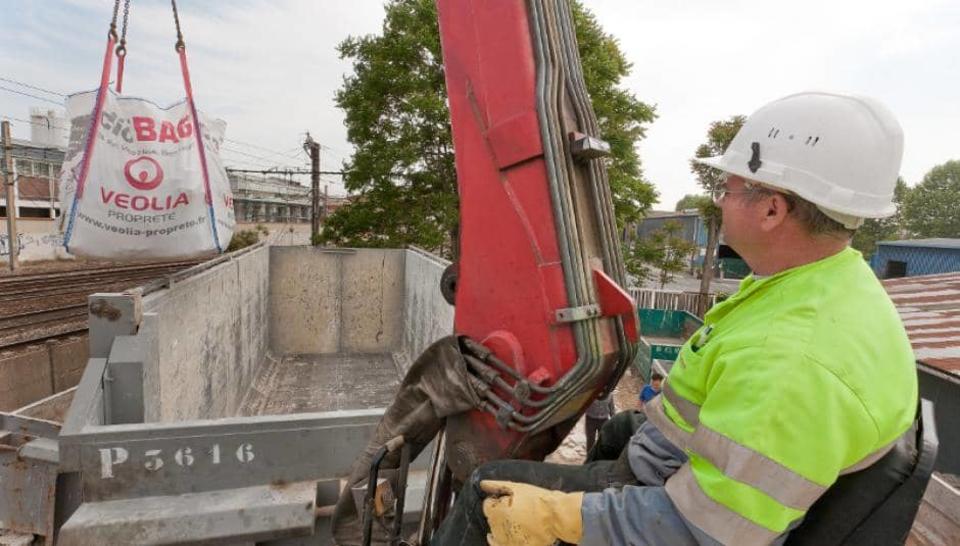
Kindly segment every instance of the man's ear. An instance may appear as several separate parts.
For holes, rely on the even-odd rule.
[[[781,226],[786,220],[789,214],[789,208],[788,203],[782,194],[775,193],[764,198],[762,202],[764,206],[761,209],[763,215],[760,222],[760,226],[763,231],[769,232]]]

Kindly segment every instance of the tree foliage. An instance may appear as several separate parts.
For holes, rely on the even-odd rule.
[[[710,200],[709,196],[702,195],[686,194],[678,201],[675,207],[675,211],[680,212],[685,211],[683,210],[699,209],[704,199]]]
[[[695,157],[700,158],[719,156],[725,152],[747,118],[742,115],[735,115],[726,120],[711,122],[707,132],[707,140],[695,150]],[[718,191],[724,179],[723,174],[718,170],[701,164],[691,160],[690,166],[700,185],[708,195]],[[718,231],[722,217],[720,208],[710,200],[708,203],[702,200],[697,203],[706,222],[713,224]]]
[[[682,237],[682,225],[675,221],[668,221],[658,230],[652,233],[649,237],[635,242],[626,252],[625,261],[628,271],[637,278],[640,283],[646,280],[656,279],[661,289],[674,278],[676,274],[684,270],[688,265],[696,246]]]
[[[913,238],[927,238],[936,237],[955,238],[960,237],[960,213],[957,208],[960,201],[960,161],[952,160],[931,169],[921,182],[908,192],[903,202],[902,214],[905,228]]]
[[[715,121],[711,123],[708,129],[706,142],[697,147],[694,155],[698,158],[704,158],[722,155],[730,144],[746,120],[744,115],[735,115],[725,120]],[[691,160],[690,165],[693,172],[702,188],[709,193],[716,191],[719,187],[723,180],[722,172],[695,162]]]
[[[337,47],[341,57],[353,60],[353,74],[346,77],[336,96],[337,105],[344,110],[348,140],[356,146],[353,156],[344,164],[346,189],[358,195],[352,203],[339,209],[326,220],[322,240],[344,246],[401,247],[413,243],[450,255],[450,235],[456,227],[458,212],[454,163],[435,4],[429,0],[395,0],[388,3],[381,34],[347,38]]]
[[[873,219],[867,219],[864,223],[856,232],[850,245],[863,253],[864,259],[869,259],[875,250],[879,241],[900,239],[903,232],[903,223],[902,212],[904,200],[910,189],[905,183],[902,178],[898,178],[894,192],[894,200],[897,210],[895,214],[889,218]]]
[[[708,228],[708,238],[700,290],[701,295],[698,313],[701,317],[706,311],[706,296],[709,292],[715,257],[719,241],[719,232],[722,218],[721,209],[711,201],[701,201],[700,212]],[[707,140],[697,148],[694,155],[698,158],[718,156],[724,153],[746,120],[744,115],[736,115],[724,120],[712,122],[707,130]],[[698,181],[707,194],[711,194],[721,189],[724,178],[720,171],[692,161],[690,166]]]
[[[344,164],[346,188],[358,197],[326,219],[322,241],[343,246],[396,247],[414,243],[449,256],[455,251],[458,220],[458,201],[452,144],[435,0],[389,0],[385,7],[385,20],[380,34],[346,38],[337,48],[342,58],[353,60],[353,73],[347,76],[336,96],[337,105],[344,110],[348,140],[355,146],[355,154]],[[644,135],[644,125],[654,120],[654,110],[617,85],[631,70],[614,37],[604,33],[593,16],[576,1],[573,10],[585,78],[604,138],[611,144],[612,157],[607,164],[618,222],[637,221],[656,199],[655,189],[643,179],[635,145]]]

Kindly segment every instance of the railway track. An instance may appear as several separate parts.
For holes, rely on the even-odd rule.
[[[0,277],[0,296],[26,292],[41,293],[60,288],[101,283],[105,281],[130,277],[153,276],[161,275],[166,271],[173,272],[198,264],[199,260],[164,262],[111,267],[104,267],[47,273],[27,274]]]
[[[197,264],[197,260],[186,261],[151,263],[34,274],[0,277],[0,349],[9,349],[28,344],[85,332],[87,328],[87,296],[99,292],[114,292],[139,286],[168,276]]]

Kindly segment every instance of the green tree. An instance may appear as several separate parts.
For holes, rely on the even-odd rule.
[[[707,297],[713,275],[714,263],[719,240],[719,234],[722,217],[720,208],[710,201],[701,201],[699,206],[700,212],[709,230],[701,280],[698,314],[702,317],[706,310]],[[707,132],[707,141],[696,148],[695,157],[702,158],[722,155],[746,120],[744,115],[737,115],[725,120],[712,122]],[[720,171],[692,161],[690,167],[702,188],[709,194],[718,191],[724,179]]]
[[[904,200],[902,213],[904,224],[911,237],[919,238],[939,237],[954,238],[960,237],[960,214],[957,209],[960,198],[960,161],[952,160],[931,169],[924,177],[923,180],[910,191]]]
[[[342,58],[353,60],[353,73],[346,77],[336,96],[337,105],[344,110],[348,139],[355,147],[355,154],[344,164],[346,188],[359,196],[326,219],[322,241],[343,246],[398,246],[416,244],[450,257],[455,252],[458,226],[458,202],[452,144],[435,0],[389,0],[385,7],[385,20],[380,34],[346,38],[337,48]],[[635,143],[644,136],[644,125],[654,120],[654,110],[617,85],[632,68],[619,49],[616,39],[604,33],[592,15],[576,1],[573,10],[585,79],[604,138],[612,145],[608,170],[618,224],[638,220],[656,199],[654,187],[643,179]]]
[[[675,211],[680,212],[685,210],[696,209],[700,208],[704,200],[710,200],[710,196],[687,194],[676,203]]]
[[[654,271],[652,265],[657,261],[658,253],[657,248],[646,239],[639,239],[624,244],[623,250],[625,267],[629,274],[636,279],[637,286],[641,286],[647,281],[655,277]]]
[[[647,238],[635,242],[626,253],[625,262],[629,272],[638,278],[639,283],[655,278],[659,284],[661,289],[674,278],[676,274],[684,270],[688,265],[696,246],[682,237],[682,225],[675,221],[668,221],[661,228],[654,232]]]
[[[230,252],[250,246],[259,242],[259,235],[258,230],[240,230],[234,232],[231,238],[231,240],[225,252]]]
[[[862,252],[865,259],[869,260],[876,248],[877,243],[881,241],[899,239],[903,230],[902,208],[904,200],[910,189],[905,183],[902,178],[898,178],[894,192],[894,202],[896,206],[896,213],[889,218],[873,219],[867,219],[864,223],[856,232],[851,242],[851,246]]]
[[[435,4],[427,0],[395,0],[388,3],[381,34],[347,38],[338,47],[341,58],[353,59],[353,73],[346,77],[335,98],[338,106],[344,111],[348,140],[356,146],[353,156],[344,164],[346,189],[359,195],[350,205],[340,208],[325,221],[322,240],[344,246],[401,247],[413,243],[449,255],[452,249],[451,234],[455,232],[458,215],[455,172]]]

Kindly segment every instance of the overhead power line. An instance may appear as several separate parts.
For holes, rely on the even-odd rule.
[[[273,156],[280,156],[292,159],[300,159],[304,154],[300,145],[296,146],[286,151],[279,151],[259,145],[235,139],[225,138],[226,142],[270,153],[270,156],[257,156],[241,152],[237,150],[230,150],[250,157],[265,160],[269,162],[268,157]],[[66,98],[67,94],[3,76],[0,76],[0,81],[36,91]],[[60,106],[64,106],[63,102],[54,100],[16,89],[0,86],[0,90],[25,96]],[[331,147],[320,143],[321,148],[343,159],[350,154],[337,148]]]
[[[230,157],[224,157],[222,161],[226,164],[238,164],[242,166],[247,166],[258,169],[256,172],[260,172],[259,169],[280,168],[278,166],[274,166],[266,167],[261,163],[243,159],[239,159]],[[232,167],[225,167],[229,170]]]
[[[314,172],[310,169],[269,169],[265,170],[245,169],[241,169],[225,168],[229,172],[270,175],[271,174],[283,174],[287,175],[300,174],[311,174]],[[319,171],[319,175],[338,175],[342,176],[346,173],[343,171]]]
[[[300,149],[299,146],[285,152],[275,150],[261,146],[246,142],[228,138],[223,139],[228,143],[236,144],[263,151],[268,152],[272,155],[279,155],[295,159],[297,158],[296,154],[291,155],[291,152]]]
[[[38,122],[27,120],[20,118],[3,115],[0,115],[0,118],[6,119],[10,121],[15,121],[25,123],[42,127],[47,127],[51,126],[55,128],[62,129],[66,129],[68,128],[57,124],[52,124],[44,122]]]
[[[8,78],[0,76],[0,81],[3,81],[34,90],[55,95],[62,97],[66,97],[67,95],[63,93],[47,89],[29,84]]]
[[[223,153],[228,153],[233,154],[254,160],[260,163],[271,166],[276,166],[284,164],[283,158],[271,158],[248,153],[237,149],[225,146],[221,146],[219,150]]]
[[[224,146],[220,148],[225,151],[235,153],[243,156],[252,158],[262,160],[268,163],[271,162],[268,156],[261,156],[252,154]]]
[[[2,86],[0,86],[0,90],[1,90],[21,95],[33,98],[42,101],[58,105],[59,106],[63,106],[62,101],[54,101],[54,100],[36,95]]]

